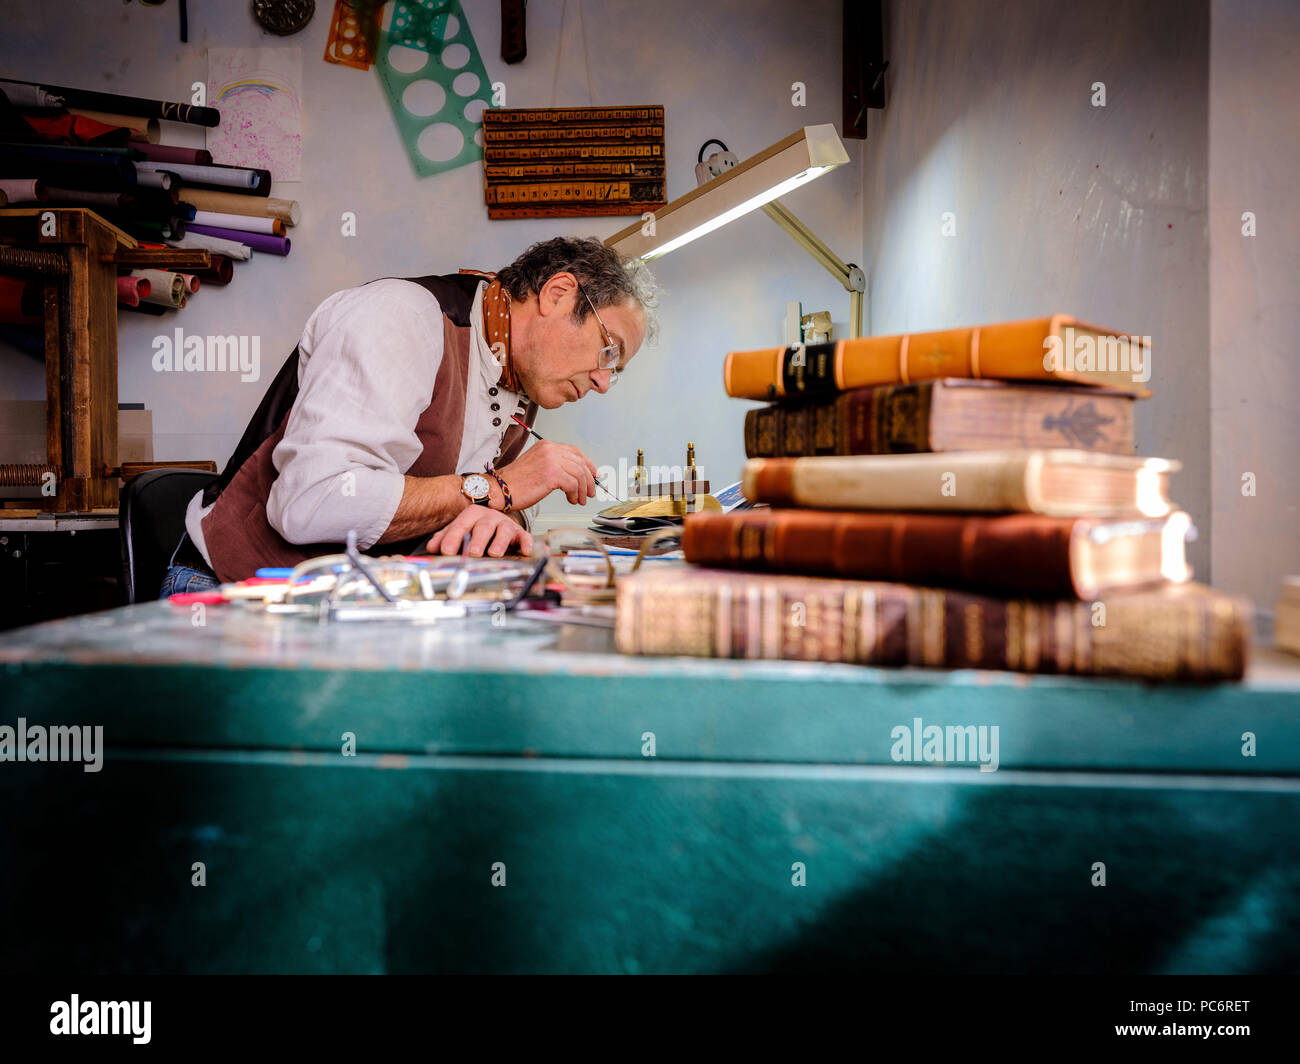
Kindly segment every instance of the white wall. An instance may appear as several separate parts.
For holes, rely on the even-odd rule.
[[[1212,0],[1211,13],[1209,144],[1210,233],[1213,526],[1214,574],[1219,586],[1251,595],[1263,615],[1272,612],[1283,574],[1300,574],[1300,365],[1295,338],[1300,334],[1300,302],[1296,284],[1300,253],[1300,220],[1295,191],[1300,168],[1300,7],[1291,0]],[[1255,214],[1256,236],[1244,237],[1242,216],[1247,210]],[[1242,495],[1242,476],[1254,472],[1256,495]]]
[[[1208,580],[1210,515],[1207,169],[1208,2],[1179,0],[1044,3],[1028,0],[893,2],[886,5],[887,107],[871,114],[864,177],[871,333],[884,334],[1041,316],[1058,311],[1153,339],[1152,397],[1135,411],[1139,452],[1180,459],[1185,468],[1175,482],[1175,495],[1200,527],[1202,538],[1190,551],[1199,577]],[[1093,82],[1106,84],[1106,107],[1091,106]],[[941,236],[942,213],[956,214],[956,236]]]
[[[119,397],[153,409],[158,459],[212,457],[224,463],[277,366],[291,350],[311,308],[333,291],[377,277],[500,267],[531,242],[561,233],[606,237],[629,223],[629,218],[487,221],[480,163],[424,179],[414,178],[376,75],[322,62],[332,4],[323,0],[305,31],[284,40],[260,32],[245,2],[190,4],[190,44],[178,44],[176,4],[147,8],[137,4],[45,0],[14,7],[0,41],[0,67],[7,75],[170,99],[187,99],[192,81],[206,80],[205,46],[298,45],[304,52],[304,182],[275,185],[272,194],[301,200],[304,214],[287,260],[264,255],[238,267],[228,289],[204,288],[184,311],[159,319],[123,313],[119,343]],[[585,1],[585,26],[592,92],[588,94],[578,0],[569,1],[557,93],[552,94],[560,32],[561,0],[536,0],[528,6],[528,59],[512,67],[500,60],[499,4],[492,0],[465,0],[466,13],[491,79],[505,81],[509,106],[664,104],[670,199],[693,188],[696,151],[707,138],[719,137],[744,158],[806,124],[840,121],[840,0]],[[640,445],[651,464],[680,464],[692,439],[705,474],[719,487],[740,477],[745,403],[725,398],[720,369],[726,350],[775,344],[787,299],[847,317],[847,294],[768,219],[758,213],[662,260],[656,272],[666,291],[659,348],[645,348],[611,393],[538,417],[540,434],[581,446],[598,465],[632,462]],[[197,334],[260,334],[265,365],[259,384],[197,375],[159,376],[150,369],[151,339],[176,323]],[[792,194],[786,202],[847,260],[861,261],[860,142],[847,142],[853,163]],[[0,398],[43,396],[42,367],[26,356],[0,350]],[[164,123],[166,143],[201,144],[201,130]],[[338,219],[345,209],[358,212],[358,236],[342,238]],[[791,106],[791,82],[807,85],[807,107]],[[558,494],[542,506],[542,514],[574,512]]]

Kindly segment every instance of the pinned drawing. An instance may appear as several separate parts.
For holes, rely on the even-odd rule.
[[[216,163],[270,170],[274,181],[301,181],[301,50],[297,48],[209,48],[208,104],[221,112],[221,125],[208,130],[207,147]]]

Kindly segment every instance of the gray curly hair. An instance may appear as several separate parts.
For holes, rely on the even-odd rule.
[[[558,272],[569,271],[578,278],[592,303],[597,309],[633,301],[643,310],[646,322],[646,342],[653,343],[657,340],[658,324],[654,311],[662,294],[648,268],[639,260],[624,260],[611,248],[595,237],[583,238],[557,237],[530,245],[512,264],[497,270],[497,279],[515,300],[524,301],[531,295],[537,295],[548,280]],[[586,299],[575,301],[573,320],[582,325],[590,311]]]

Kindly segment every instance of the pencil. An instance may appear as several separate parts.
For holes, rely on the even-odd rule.
[[[540,434],[515,414],[510,415],[517,424],[523,427],[535,438],[540,441],[545,439]],[[596,484],[610,496],[614,501],[618,502],[622,501],[603,484],[599,478],[594,478]]]

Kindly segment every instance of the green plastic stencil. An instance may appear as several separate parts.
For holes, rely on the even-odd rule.
[[[392,14],[389,31],[395,42],[416,48],[425,49],[443,38],[452,4],[455,0],[397,0]]]
[[[396,123],[417,175],[424,177],[482,159],[481,115],[491,101],[491,85],[459,0],[399,0],[388,28],[381,32],[375,63]]]

